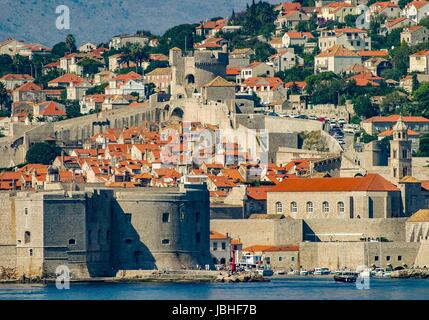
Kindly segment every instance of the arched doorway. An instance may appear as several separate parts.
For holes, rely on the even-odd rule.
[[[195,82],[195,76],[192,74],[188,74],[185,78],[187,84],[194,84]]]

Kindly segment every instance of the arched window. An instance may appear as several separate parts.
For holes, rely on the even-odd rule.
[[[342,201],[338,202],[338,213],[341,214],[345,212],[344,202],[340,202]]]
[[[277,214],[281,214],[283,211],[283,207],[281,202],[276,202],[275,209],[275,210]]]
[[[307,202],[306,207],[307,213],[313,213],[313,208],[314,210],[313,206],[313,203],[311,202]]]
[[[225,258],[221,258],[220,260],[220,264],[223,265],[227,264],[226,263],[226,262]]]
[[[290,207],[291,214],[292,213],[297,213],[297,203],[295,202],[291,202]]]
[[[31,242],[31,233],[28,231],[26,231],[24,235],[24,243],[27,244]]]
[[[323,201],[322,207],[323,213],[329,213],[329,203],[325,201],[324,203]]]

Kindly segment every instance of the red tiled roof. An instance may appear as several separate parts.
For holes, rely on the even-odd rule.
[[[14,90],[20,92],[35,91],[41,91],[42,89],[43,88],[39,86],[32,82],[28,82],[18,88]]]
[[[210,233],[210,238],[211,240],[224,239],[228,239],[228,236],[224,234],[220,233],[216,231],[211,230]]]
[[[67,83],[73,83],[78,84],[83,82],[84,80],[84,79],[77,75],[73,74],[65,74],[53,80],[52,80],[48,83],[52,84]]]
[[[271,186],[266,186],[252,187],[248,187],[247,190],[247,197],[248,197],[255,200],[267,200],[267,192],[273,189],[274,186],[273,185]]]
[[[391,129],[389,130],[387,130],[382,132],[377,135],[381,137],[392,136],[393,134],[393,130]],[[408,136],[418,136],[419,134],[419,133],[413,130],[409,129],[407,131]]]
[[[243,248],[244,253],[245,252],[270,252],[289,251],[299,251],[299,246],[297,245],[280,246],[264,245],[254,245],[249,247]]]
[[[291,38],[297,38],[301,39],[302,38],[306,38],[311,39],[315,37],[309,32],[287,32],[286,34]]]
[[[34,80],[34,79],[31,75],[25,74],[7,74],[0,78],[0,80]]]
[[[40,115],[45,116],[66,116],[66,112],[60,107],[60,105],[52,101],[51,102],[45,103],[40,105],[42,110],[41,109]]]
[[[387,50],[372,50],[364,51],[366,50],[362,50],[358,52],[359,56],[364,57],[385,57],[389,55],[389,54]]]
[[[265,87],[269,86],[273,89],[275,89],[281,85],[283,84],[283,82],[280,78],[276,77],[253,77],[245,80],[246,81],[242,84],[245,86],[258,88],[263,86]]]
[[[128,82],[126,81],[141,79],[142,76],[141,75],[133,71],[126,74],[122,74],[117,76],[112,79],[114,81],[121,81]]]
[[[275,186],[270,192],[335,192],[358,191],[398,191],[397,187],[378,174],[368,174],[363,177],[357,177],[351,178],[347,177],[337,178],[316,178],[294,179],[287,179]]]
[[[395,122],[395,123],[399,120],[400,116],[401,115],[391,115],[389,116],[377,116],[364,120],[364,122],[376,123],[379,122]],[[426,118],[421,116],[402,116],[403,121],[406,122],[422,122],[429,123],[429,119]]]

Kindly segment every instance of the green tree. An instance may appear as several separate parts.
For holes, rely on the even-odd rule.
[[[80,112],[80,106],[78,101],[71,101],[67,100],[65,104],[66,104],[66,110],[67,118],[69,119],[79,117],[83,115]]]
[[[72,53],[76,51],[77,50],[75,37],[71,34],[68,34],[66,37],[65,43],[67,50],[68,53]]]
[[[368,118],[378,115],[378,111],[376,107],[373,104],[370,98],[366,95],[358,97],[356,97],[353,101],[354,111],[359,117]]]
[[[56,44],[55,44],[52,49],[52,54],[58,56],[58,57],[62,57],[66,55],[68,51],[67,44],[64,42],[60,42]]]
[[[104,94],[105,90],[105,89],[108,85],[108,83],[105,83],[97,85],[92,88],[91,88],[86,91],[86,95],[103,94]]]
[[[255,54],[254,55],[252,58],[252,60],[259,61],[265,61],[272,55],[276,53],[276,50],[269,45],[268,43],[262,42],[257,42],[255,46],[254,47]]]
[[[149,55],[147,47],[143,47],[139,44],[133,44],[130,49],[130,54],[131,58],[135,63],[138,67],[141,67],[143,62],[149,60]]]
[[[419,80],[418,82],[417,74],[414,73],[412,76],[412,90],[413,92],[418,89],[419,85]]]
[[[349,14],[344,17],[344,21],[346,25],[346,26],[351,27],[355,27],[356,25],[356,20],[358,16],[356,15]]]
[[[98,73],[100,68],[104,65],[98,61],[87,57],[78,62],[78,66],[79,65],[83,67],[83,74],[87,75],[92,75]]]
[[[425,116],[429,116],[429,83],[423,83],[413,94],[413,100],[416,104],[413,104],[412,114],[415,115]]]
[[[49,165],[54,161],[57,156],[61,154],[61,148],[60,148],[54,144],[49,143],[45,142],[40,142],[32,145],[27,152],[26,157],[26,162],[33,164],[40,164]]]
[[[384,115],[388,115],[398,113],[402,113],[402,109],[403,111],[409,104],[409,102],[405,95],[400,95],[399,92],[395,91],[393,93],[387,94],[380,105],[382,114]]]
[[[429,133],[425,133],[427,134],[422,135],[419,140],[419,149],[416,155],[416,156],[421,157],[429,157]]]
[[[9,111],[10,109],[11,100],[6,88],[2,82],[0,82],[0,110],[2,110]]]
[[[411,51],[410,47],[404,42],[398,47],[393,50],[392,63],[395,69],[399,70],[403,76],[404,75],[407,74],[407,71],[409,67],[409,57],[412,52]]]

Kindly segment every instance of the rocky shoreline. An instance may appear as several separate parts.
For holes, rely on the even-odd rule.
[[[223,271],[154,271],[142,270],[128,271],[119,271],[115,277],[80,279],[71,279],[71,283],[87,283],[85,282],[112,283],[139,282],[155,282],[166,283],[170,282],[181,283],[230,283],[253,282],[268,282],[270,280],[254,272],[242,272],[233,274]],[[30,283],[35,284],[43,284],[56,282],[54,278],[44,278],[36,277],[30,278],[26,277],[16,278],[4,278],[6,277],[0,279],[0,284],[26,284]]]
[[[415,278],[428,279],[429,277],[429,269],[403,269],[405,270],[401,270],[393,271],[391,274],[391,278],[402,279]]]

